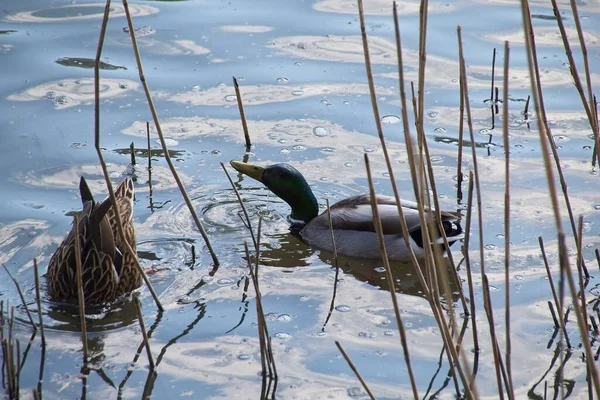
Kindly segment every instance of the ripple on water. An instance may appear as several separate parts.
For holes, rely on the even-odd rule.
[[[383,117],[382,116],[381,122],[384,124],[396,124],[401,122],[401,120],[398,116],[392,115],[387,115]]]
[[[94,81],[91,79],[65,79],[46,83],[27,89],[23,92],[10,94],[6,99],[14,101],[24,101],[47,100],[51,100],[57,109],[62,109],[78,105],[84,103],[90,103],[94,101]],[[139,83],[134,81],[123,79],[119,79],[103,78],[100,83],[100,97],[104,99],[111,98],[124,95],[128,91],[138,89]]]

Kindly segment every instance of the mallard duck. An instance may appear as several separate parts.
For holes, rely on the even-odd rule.
[[[283,163],[264,167],[236,161],[231,161],[232,168],[262,183],[292,208],[288,219],[293,228],[308,245],[329,251],[333,251],[327,211],[320,214],[317,200],[303,175],[291,165]],[[338,254],[364,258],[380,258],[381,256],[374,225],[369,194],[362,194],[341,200],[330,207],[332,222]],[[377,195],[378,208],[383,229],[388,257],[393,260],[406,262],[410,260],[410,255],[402,234],[401,225],[394,197]],[[421,225],[416,202],[402,200],[403,210],[410,236],[410,244],[417,257],[424,257]],[[458,222],[458,214],[442,211],[441,215],[443,228],[450,245],[462,237],[462,229]],[[440,234],[436,243],[443,243]]]
[[[96,203],[86,181],[82,176],[79,187],[83,208],[78,214],[79,250],[75,246],[75,233],[73,228],[52,256],[48,267],[47,278],[49,295],[56,300],[70,300],[77,299],[77,282],[75,252],[79,251],[81,256],[83,289],[86,303],[99,303],[113,300],[123,294],[132,291],[141,285],[142,277],[135,264],[137,258],[133,214],[134,185],[130,178],[125,179],[115,190],[115,198],[118,204],[125,237],[123,239],[118,231],[114,208],[110,198]],[[131,246],[133,254],[126,249],[125,241]]]

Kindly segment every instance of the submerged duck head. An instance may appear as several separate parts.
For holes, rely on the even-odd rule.
[[[239,172],[248,176],[262,183],[276,195],[287,203],[292,209],[289,218],[293,224],[306,224],[318,215],[318,203],[306,180],[300,172],[291,165],[284,163],[276,164],[264,167],[247,163],[235,161],[231,161],[231,166]]]

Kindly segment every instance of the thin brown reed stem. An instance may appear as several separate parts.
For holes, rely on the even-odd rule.
[[[147,142],[148,162],[148,171],[150,171],[152,166],[151,144],[150,139],[150,124],[148,120],[146,123]],[[149,176],[149,183],[151,186],[151,179]]]
[[[469,182],[467,194],[467,212],[465,226],[465,236],[463,252],[464,254],[466,271],[470,302],[470,314],[472,326],[474,349],[476,356],[480,351],[476,314],[475,297],[473,279],[473,274],[471,269],[470,252],[470,238],[472,215],[472,208],[474,183],[473,172],[469,170]],[[475,364],[473,370],[473,380],[478,372],[477,364]],[[474,380],[470,383],[473,384]]]
[[[130,35],[139,75],[153,119],[166,161],[176,182],[198,230],[203,238],[215,266],[219,265],[218,258],[210,242],[210,240],[198,216],[181,180],[171,160],[162,130],[156,109],[145,77],[134,28],[129,9],[127,0],[122,0],[127,20]]]
[[[141,302],[137,294],[134,301],[136,306],[138,321],[139,323],[144,345],[145,346],[149,364],[150,368],[150,371],[153,371],[155,367],[155,363],[152,354],[149,342],[149,339],[143,318]]]
[[[24,307],[29,320],[34,331],[38,330],[37,329],[31,313],[28,306],[23,293],[20,286],[18,282],[13,276],[8,269],[4,263],[2,263],[2,265],[4,269],[7,273],[13,282],[17,290],[22,303]]]
[[[251,237],[254,245],[255,251],[256,251],[258,244],[255,236],[252,227],[248,212],[236,186],[233,181],[224,164],[221,161],[221,166],[227,177],[235,194],[238,201],[241,207],[246,221],[245,221],[250,232]]]
[[[557,148],[554,141],[551,130],[549,126],[543,96],[541,90],[541,79],[539,73],[538,61],[531,18],[529,11],[529,2],[522,3],[522,9],[527,8],[527,14],[523,13],[524,21],[527,20],[528,25],[524,23],[526,40],[526,46],[528,53],[530,64],[530,72],[536,73],[530,77],[532,84],[532,91],[534,95],[534,101],[536,109],[536,113],[540,122],[539,127],[540,139],[542,142],[542,150],[546,152],[551,151],[554,163],[559,179],[571,226],[572,233],[577,245],[579,240],[577,233],[574,216],[568,194],[568,189],[561,164]],[[551,195],[553,207],[556,210],[558,206],[558,195]],[[554,177],[554,174],[551,169],[546,171],[547,178]],[[555,220],[560,220],[560,215],[555,215]],[[556,182],[552,181],[552,187],[556,190],[555,183]],[[583,104],[587,107],[587,103],[584,100]],[[550,163],[546,168],[552,168]],[[546,138],[547,142],[543,139]],[[562,227],[562,221],[560,226]]]
[[[246,146],[246,150],[249,151],[251,147],[251,141],[247,124],[247,122],[243,105],[242,98],[240,91],[238,82],[235,76],[231,79],[233,79],[233,83],[236,95],[237,102],[243,129]]]
[[[78,215],[73,215],[73,223],[75,250],[77,288],[80,320],[81,328],[81,337],[83,345],[83,366],[84,370],[87,370],[88,354],[87,329],[85,310],[85,301],[83,289],[82,264],[81,251],[78,224],[79,226],[79,220]]]
[[[261,316],[261,307],[259,306],[258,293],[257,296],[256,305],[257,317],[258,335],[261,358],[262,376],[264,380],[268,376],[266,356],[266,345],[262,327],[263,322],[263,318]],[[254,274],[252,268],[251,259],[247,243],[248,242],[244,241],[244,248],[248,266],[255,290],[256,292],[256,285],[254,282]]]
[[[493,50],[492,64],[491,75],[491,82],[490,97],[489,101],[493,101],[494,97],[494,93],[495,73],[495,68],[496,56],[497,52],[495,47]]]
[[[577,259],[578,275],[579,291],[579,295],[581,302],[581,309],[583,313],[583,319],[587,322],[589,320],[587,310],[587,306],[585,290],[586,285],[584,282],[584,274],[581,259],[582,261],[583,255],[582,251],[583,233],[583,217],[581,214],[578,219],[578,235],[580,239],[577,249]]]
[[[424,136],[424,109],[425,87],[426,57],[427,30],[428,20],[428,0],[421,0],[420,6],[419,47],[418,86],[418,112],[417,110],[418,117],[416,121],[417,129],[417,134],[419,137]]]
[[[383,130],[378,106],[376,98],[373,76],[365,24],[363,5],[362,0],[358,0],[359,17],[361,28],[361,34],[365,59],[366,72],[370,91],[371,101],[375,122],[387,167],[390,177],[390,181],[395,199],[400,219],[404,221],[404,216],[393,170],[383,134]],[[423,288],[424,293],[428,293],[429,289],[420,269],[419,263],[410,245],[410,237],[407,230],[403,230],[403,235],[413,266]],[[398,60],[401,65],[401,48],[399,44],[399,30],[397,30]],[[403,110],[404,114],[404,125],[408,128],[408,123],[405,110]],[[403,79],[401,74],[401,86],[403,88]],[[411,136],[406,129],[405,135]],[[399,72],[403,73],[400,65]],[[408,147],[410,142],[406,142]]]
[[[343,357],[358,379],[370,398],[370,399],[375,400],[376,398],[368,386],[366,382],[362,377],[358,370],[348,355],[343,348],[341,344],[336,340],[335,343]],[[418,400],[418,397],[414,398]]]
[[[328,221],[330,234],[332,242],[333,254],[333,265],[335,269],[335,273],[334,280],[332,298],[330,304],[328,313],[322,328],[323,333],[327,324],[333,313],[335,305],[335,301],[337,293],[339,274],[340,267],[339,269],[337,248],[333,226],[330,208],[329,200],[326,198],[326,206],[328,217]]]
[[[388,257],[385,242],[381,220],[379,214],[377,199],[373,183],[372,178],[368,154],[364,153],[364,158],[367,174],[373,219],[376,233],[382,258],[386,271],[386,278],[392,299],[396,320],[400,334],[402,348],[403,348],[405,360],[414,398],[418,400],[419,396],[410,359],[410,355],[407,341],[405,328],[401,316],[395,289],[394,279]]]
[[[581,48],[582,52],[586,78],[586,82],[588,91],[588,98],[586,99],[583,86],[578,72],[577,65],[574,58],[560,11],[556,0],[551,0],[554,13],[559,29],[566,55],[569,61],[569,66],[574,82],[576,89],[579,94],[593,132],[595,142],[594,151],[597,158],[600,154],[600,139],[598,129],[598,122],[594,110],[594,105],[587,49],[584,38],[578,11],[575,1],[571,1],[571,6]]]
[[[119,235],[123,238],[125,237],[123,226],[119,210],[119,206],[115,198],[114,192],[110,178],[100,145],[100,92],[99,88],[100,82],[100,60],[106,33],[106,28],[108,20],[110,8],[110,0],[107,0],[104,12],[94,66],[94,87],[95,109],[95,146],[112,204],[115,210],[114,214]],[[133,255],[132,259],[136,268],[137,268],[148,288],[159,310],[163,311],[164,309],[145,272],[141,266],[137,257],[130,244],[124,240],[125,250]],[[128,8],[126,10],[128,14]]]
[[[550,196],[554,213],[557,230],[559,250],[559,257],[561,270],[566,276],[572,298],[572,303],[576,316],[586,357],[590,378],[593,382],[596,396],[600,398],[600,382],[597,369],[594,362],[589,338],[587,332],[587,321],[583,319],[583,313],[577,297],[577,292],[569,263],[567,246],[558,201],[558,197],[549,152],[547,140],[551,140],[548,129],[547,120],[545,114],[540,81],[540,77],[535,48],[534,34],[528,0],[522,0],[522,13],[531,84],[533,96],[537,114],[542,117],[542,122],[539,126],[539,133]],[[565,185],[560,180],[568,210],[570,209]],[[562,171],[558,163],[557,168],[560,177]],[[574,230],[574,221],[570,213],[571,222]],[[555,146],[551,146],[554,155],[556,155]],[[555,157],[555,163],[559,158]],[[578,236],[574,231],[574,237]]]
[[[43,313],[41,301],[40,287],[38,266],[37,261],[34,257],[33,263],[34,267],[34,271],[35,293],[36,297],[37,309],[39,321],[39,327],[41,335],[42,347],[45,347],[46,345],[45,331],[43,321]]]
[[[547,274],[555,306],[558,314],[559,320],[559,326],[561,330],[562,337],[564,337],[567,346],[570,350],[571,345],[566,328],[564,319],[562,315],[562,303],[559,299],[556,290],[552,274],[549,265],[544,245],[543,238],[539,235],[538,239],[541,251],[543,261]]]
[[[504,45],[503,91],[503,103],[502,116],[503,140],[505,160],[505,185],[504,208],[504,237],[505,241],[504,245],[505,289],[505,362],[509,383],[509,397],[514,398],[513,382],[512,375],[512,348],[511,337],[510,296],[510,156],[508,118],[509,120],[509,101],[508,97],[509,85],[509,75],[510,51],[509,42],[505,40]]]
[[[465,103],[467,118],[467,122],[471,143],[471,152],[476,193],[478,222],[479,250],[479,258],[480,270],[482,282],[485,278],[484,238],[483,227],[483,216],[481,190],[478,167],[477,156],[470,104],[468,84],[462,41],[462,30],[459,24],[457,30],[459,49],[459,61],[462,73],[463,89],[463,95],[465,99]],[[500,356],[495,345],[493,345],[493,349],[498,389],[500,398],[503,399],[504,395],[502,388],[502,383],[500,371]],[[490,309],[487,313],[492,339],[495,343],[495,333],[493,315],[491,312],[491,301],[489,298],[489,292],[484,291],[484,304],[489,303]]]

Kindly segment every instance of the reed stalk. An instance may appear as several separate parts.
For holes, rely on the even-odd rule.
[[[557,231],[559,256],[561,270],[566,276],[572,298],[572,303],[576,316],[589,373],[594,386],[596,397],[600,397],[600,382],[597,369],[593,359],[587,326],[587,321],[583,319],[583,313],[577,297],[577,292],[569,262],[568,253],[558,200],[558,196],[550,156],[550,147],[553,152],[555,162],[559,161],[555,151],[555,146],[547,144],[551,139],[548,129],[545,113],[535,46],[534,34],[528,0],[522,0],[522,13],[531,84],[536,112],[543,122],[538,125],[539,134],[549,191],[555,218],[555,222]],[[570,210],[566,188],[561,178],[561,184],[568,210]],[[560,177],[562,174],[559,163],[557,169]],[[570,212],[570,220],[574,227],[574,222]],[[575,238],[577,243],[580,238]],[[574,231],[574,237],[578,236]]]
[[[116,221],[117,230],[121,238],[125,238],[122,221],[120,215],[118,202],[116,200],[107,167],[102,152],[100,145],[100,60],[106,33],[106,29],[108,21],[111,1],[107,0],[104,12],[94,65],[94,87],[95,109],[95,146],[104,177],[112,204]],[[164,309],[145,272],[141,266],[137,257],[130,244],[125,240],[123,240],[125,250],[133,255],[134,265],[138,270],[147,286],[159,310],[164,310]]]
[[[240,113],[240,117],[242,124],[243,131],[246,145],[246,151],[249,151],[251,148],[251,141],[247,124],[242,98],[240,91],[238,82],[235,76],[231,79],[233,79],[233,83],[235,91],[238,107]]]
[[[341,344],[336,340],[335,343],[339,350],[342,355],[358,379],[371,400],[375,400],[376,398],[368,386],[366,382],[362,377],[358,370],[348,355],[343,348]],[[419,399],[416,396],[415,399]]]
[[[130,13],[127,0],[122,0],[127,20],[131,40],[139,75],[153,119],[166,161],[182,195],[199,232],[203,238],[215,266],[219,265],[218,258],[211,244],[208,236],[199,218],[180,178],[170,157],[158,116],[150,90],[146,80],[135,34],[135,30],[133,24]]]
[[[76,270],[77,288],[79,311],[81,330],[81,338],[83,345],[83,367],[84,371],[87,371],[88,355],[87,328],[85,312],[85,300],[83,286],[81,250],[78,225],[79,221],[78,215],[74,215],[73,218],[75,252]]]

